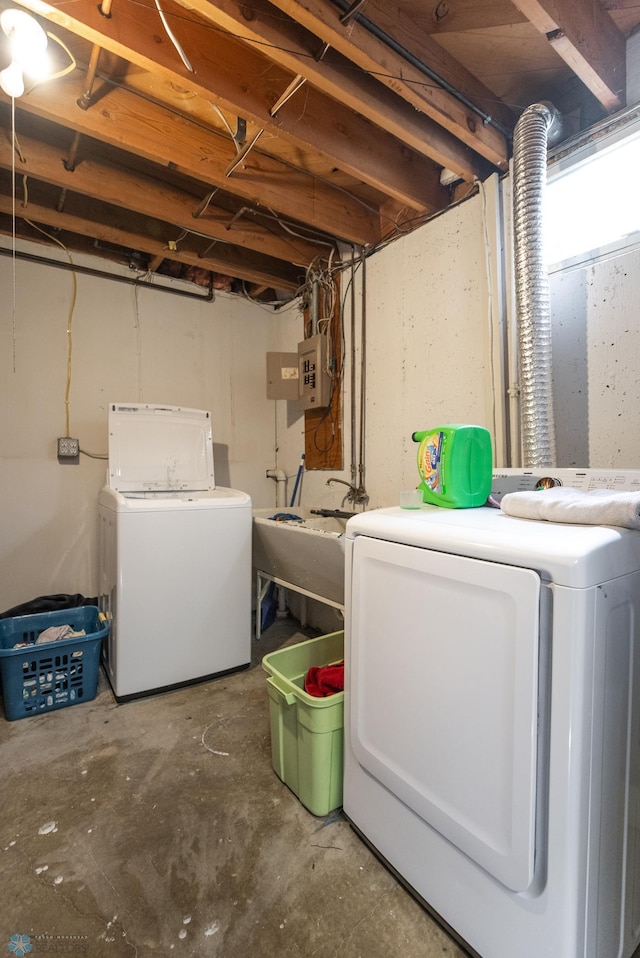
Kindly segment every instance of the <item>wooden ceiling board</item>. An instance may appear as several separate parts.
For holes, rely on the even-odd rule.
[[[438,36],[438,42],[444,46],[451,55],[471,65],[476,74],[499,101],[507,104],[517,116],[531,103],[541,98],[538,93],[540,87],[548,88],[546,76],[553,77],[553,83],[560,85],[573,75],[548,43],[542,41],[538,32],[529,22],[490,28],[467,33],[450,33]],[[514,95],[515,91],[528,91],[535,90],[537,96],[522,98],[521,94]]]
[[[524,16],[515,8],[510,0],[492,0],[491,4],[482,0],[428,0],[424,3],[419,0],[408,0],[408,2],[394,4],[398,9],[398,13],[408,21],[414,21],[418,27],[432,34],[446,33],[451,31],[458,32],[505,25],[524,20]],[[367,7],[370,11],[374,4],[376,9],[388,7],[384,0],[369,0]]]
[[[69,75],[40,84],[15,101],[17,147],[12,156],[10,99],[0,92],[2,232],[7,233],[8,175],[21,147],[34,215],[77,239],[78,248],[91,248],[92,221],[95,241],[126,258],[135,246],[141,258],[157,263],[169,252],[188,265],[193,258],[212,272],[227,273],[272,297],[275,290],[294,290],[308,265],[319,258],[339,262],[339,243],[367,250],[416,226],[475,188],[477,180],[507,169],[516,119],[529,104],[545,98],[570,115],[572,134],[623,105],[625,37],[640,25],[640,9],[633,0],[467,0],[366,0],[355,9],[347,0],[162,0],[166,29],[153,0],[74,0],[0,0],[0,10],[14,5],[31,11],[54,38],[49,42],[58,72],[68,65],[67,47],[76,61]],[[461,178],[464,189],[442,185],[443,169]],[[171,237],[183,236],[175,249],[164,249]],[[8,54],[0,36],[0,60]]]

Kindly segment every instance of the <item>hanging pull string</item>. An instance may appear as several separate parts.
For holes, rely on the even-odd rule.
[[[16,374],[16,144],[15,121],[15,100],[12,96],[11,101],[12,158],[12,363],[13,373]]]

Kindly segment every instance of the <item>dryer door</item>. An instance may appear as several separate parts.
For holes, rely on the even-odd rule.
[[[353,547],[352,599],[349,644],[351,745],[360,764],[422,819],[511,890],[522,891],[530,886],[534,873],[537,784],[538,716],[539,576],[530,570],[358,536]]]

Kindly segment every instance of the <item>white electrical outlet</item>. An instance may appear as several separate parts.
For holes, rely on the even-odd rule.
[[[59,459],[77,459],[79,456],[79,440],[74,438],[66,437],[59,437],[57,441],[57,454]]]

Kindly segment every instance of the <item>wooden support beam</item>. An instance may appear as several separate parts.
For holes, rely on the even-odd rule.
[[[171,248],[169,242],[175,235],[170,227],[157,221],[150,232],[147,222],[144,229],[123,228],[121,218],[117,211],[101,209],[97,203],[88,204],[83,200],[82,212],[60,212],[43,203],[37,189],[32,189],[26,207],[20,200],[16,208],[16,217],[33,221],[38,224],[88,237],[164,259],[168,259],[274,288],[295,291],[298,286],[297,278],[291,274],[277,273],[271,274],[246,262],[238,262],[238,257],[221,248],[212,255],[202,258],[193,240],[180,243],[179,247]],[[5,193],[0,193],[0,212],[11,214],[13,209],[13,198]],[[67,196],[67,209],[73,208],[72,197]]]
[[[180,229],[191,230],[224,244],[254,251],[264,256],[305,267],[318,256],[326,253],[326,247],[316,245],[283,231],[277,232],[277,223],[270,229],[264,228],[251,210],[234,214],[210,202],[200,217],[193,215],[198,205],[195,197],[167,183],[116,166],[89,154],[84,154],[72,172],[65,167],[63,151],[20,131],[21,161],[17,163],[19,177],[25,174],[36,179],[88,197],[93,197],[107,204],[154,218],[162,208],[162,217]],[[0,150],[0,168],[11,170],[11,150]],[[0,110],[0,120],[5,111]]]
[[[161,254],[153,257],[150,261],[148,265],[148,272],[156,272],[164,260],[165,256]]]
[[[52,121],[176,171],[229,191],[255,205],[262,205],[323,232],[356,244],[368,246],[376,242],[380,234],[379,219],[375,213],[344,191],[337,190],[316,178],[253,150],[245,164],[234,173],[232,186],[224,173],[236,153],[231,140],[206,130],[182,117],[171,114],[123,89],[104,88],[98,106],[86,111],[77,108],[83,79],[73,74],[50,84],[36,87],[18,101],[19,109]]]
[[[626,75],[626,49],[625,38],[601,3],[584,0],[513,0],[514,4],[540,32],[546,35],[555,50],[607,110],[612,111],[620,108],[625,103]]]
[[[489,123],[484,122],[478,111],[487,117],[490,113],[484,100],[488,92],[484,87],[483,99],[477,102],[476,109],[472,109],[428,76],[412,62],[394,50],[363,25],[357,17],[345,27],[340,20],[340,8],[329,0],[272,0],[273,5],[289,15],[391,90],[484,157],[501,170],[505,170],[508,162],[508,148],[506,137]],[[468,101],[473,102],[473,90],[480,87],[480,83],[428,36],[421,37],[419,61],[444,79],[445,60],[449,86],[464,94]]]
[[[239,0],[179,0],[182,5],[244,40],[256,44],[263,54],[298,75],[305,76],[312,85],[398,138],[408,148],[429,157],[439,165],[453,170],[467,181],[486,177],[492,169],[486,161],[494,162],[495,146],[484,147],[484,133],[478,129],[478,136],[472,135],[468,122],[464,120],[464,143],[460,142],[457,128],[452,132],[433,120],[422,102],[416,107],[396,95],[397,90],[382,87],[375,68],[373,77],[354,70],[349,61],[331,49],[321,50],[322,42],[307,32],[307,25],[313,33],[315,24],[313,20],[303,28],[292,20],[274,16],[272,5],[265,0],[253,0],[250,6]],[[506,147],[502,142],[498,148],[498,164],[505,168]],[[354,24],[341,29],[345,32],[354,28]],[[332,11],[337,18],[337,7]]]
[[[432,6],[419,4],[420,15],[408,17],[405,4],[391,3],[387,0],[368,0],[360,12],[363,16],[397,41],[400,45],[419,60],[423,61],[435,71],[448,83],[457,88],[500,123],[505,129],[513,130],[517,116],[507,104],[496,98],[495,92],[487,87],[447,51],[445,47],[432,39],[433,35],[446,35],[450,27],[456,34],[465,30],[474,32],[485,31],[488,27],[518,22],[524,19],[514,8],[509,0],[493,0],[489,3],[479,3],[475,0],[458,0],[454,3],[439,4],[437,0]],[[437,19],[436,9],[443,12],[443,19]]]
[[[255,124],[257,129],[266,131],[259,148],[276,156],[283,139],[300,153],[309,151],[327,157],[332,165],[416,210],[438,211],[447,203],[439,182],[439,170],[433,162],[344,105],[341,98],[333,99],[310,87],[272,116],[272,108],[291,81],[290,71],[270,65],[261,52],[246,46],[236,38],[182,12],[174,27],[194,71],[189,73],[165,35],[158,31],[158,13],[152,2],[117,5],[109,19],[100,16],[98,6],[90,0],[75,0],[74,5],[44,5],[37,0],[18,0],[24,5],[60,25],[149,72],[131,71],[122,82],[187,114],[196,108],[195,96],[216,105]],[[212,13],[216,8],[207,1],[203,8]],[[247,78],[258,77],[260,82],[247,82]]]
[[[277,159],[302,165],[306,154],[316,166],[318,156],[329,161],[332,168],[344,172],[416,211],[440,212],[447,204],[447,197],[440,183],[440,166],[341,104],[308,87],[289,99],[269,123],[259,124],[252,119],[247,131],[247,143],[262,130],[257,148]],[[266,115],[271,101],[276,102],[285,88],[286,78],[274,67],[265,74],[263,65],[261,82],[258,86]],[[172,84],[162,91],[163,104],[179,113],[189,113],[195,106],[194,99],[183,87]],[[151,73],[133,72],[126,79],[126,89],[154,98],[157,93],[157,81]],[[287,127],[295,127],[296,137],[286,134]]]

